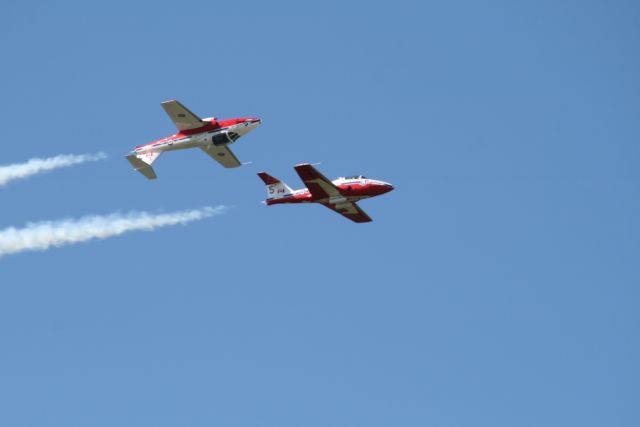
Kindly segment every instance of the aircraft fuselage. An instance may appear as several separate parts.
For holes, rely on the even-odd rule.
[[[390,191],[394,188],[391,184],[381,181],[372,179],[364,178],[353,179],[349,178],[340,178],[331,182],[339,189],[340,196],[326,197],[322,198],[313,196],[311,192],[306,188],[295,190],[292,194],[278,198],[269,198],[265,201],[267,205],[292,203],[321,203],[338,204],[348,202],[354,202],[384,194]]]
[[[191,148],[229,145],[235,142],[239,138],[247,134],[261,124],[261,120],[257,118],[238,118],[234,119],[217,121],[214,118],[201,128],[181,131],[177,133],[141,146],[135,147],[131,154],[140,155],[165,152]]]

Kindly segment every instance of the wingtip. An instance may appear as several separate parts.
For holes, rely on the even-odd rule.
[[[312,163],[304,162],[306,163],[301,163],[294,166],[294,168],[306,166],[315,166],[323,164],[320,162],[316,162]]]

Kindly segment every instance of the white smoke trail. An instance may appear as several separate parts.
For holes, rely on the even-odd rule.
[[[105,153],[98,153],[94,154],[70,155],[60,155],[48,158],[33,158],[24,163],[13,164],[4,166],[0,166],[0,186],[4,186],[10,181],[18,179],[23,179],[36,174],[50,171],[57,168],[68,167],[73,165],[91,161],[95,161],[103,159],[107,157]]]
[[[0,231],[0,257],[25,251],[43,251],[52,247],[56,247],[78,243],[96,239],[104,239],[135,230],[151,231],[160,227],[184,224],[222,214],[228,209],[224,206],[219,206],[161,214],[152,214],[145,212],[131,212],[127,214],[116,213],[108,215],[87,216],[77,219],[69,219],[31,223],[27,223],[24,228],[9,227]]]

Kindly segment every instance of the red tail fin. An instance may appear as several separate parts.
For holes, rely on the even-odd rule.
[[[281,181],[273,177],[265,172],[261,172],[257,174],[263,181],[266,185],[276,184],[280,182]]]
[[[275,178],[264,172],[261,172],[257,174],[263,181],[267,187],[266,189],[268,198],[268,200],[281,198],[292,194],[293,190],[285,183],[276,178]]]

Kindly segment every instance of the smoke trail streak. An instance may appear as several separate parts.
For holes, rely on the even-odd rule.
[[[26,224],[24,228],[17,228],[11,227],[0,230],[0,257],[27,251],[44,251],[52,247],[56,247],[78,243],[96,239],[104,239],[137,230],[151,231],[157,228],[187,223],[222,214],[228,209],[224,206],[204,207],[199,209],[179,211],[162,214],[152,214],[145,212],[132,212],[125,214],[116,213],[108,215],[101,215],[87,216],[77,219],[66,219],[55,221],[46,221]]]
[[[4,166],[0,166],[0,186],[3,186],[13,180],[26,178],[36,174],[47,172],[58,168],[67,167],[85,162],[101,160],[107,157],[105,153],[97,153],[95,154],[69,155],[60,155],[48,158],[33,158],[24,163],[13,164]]]

